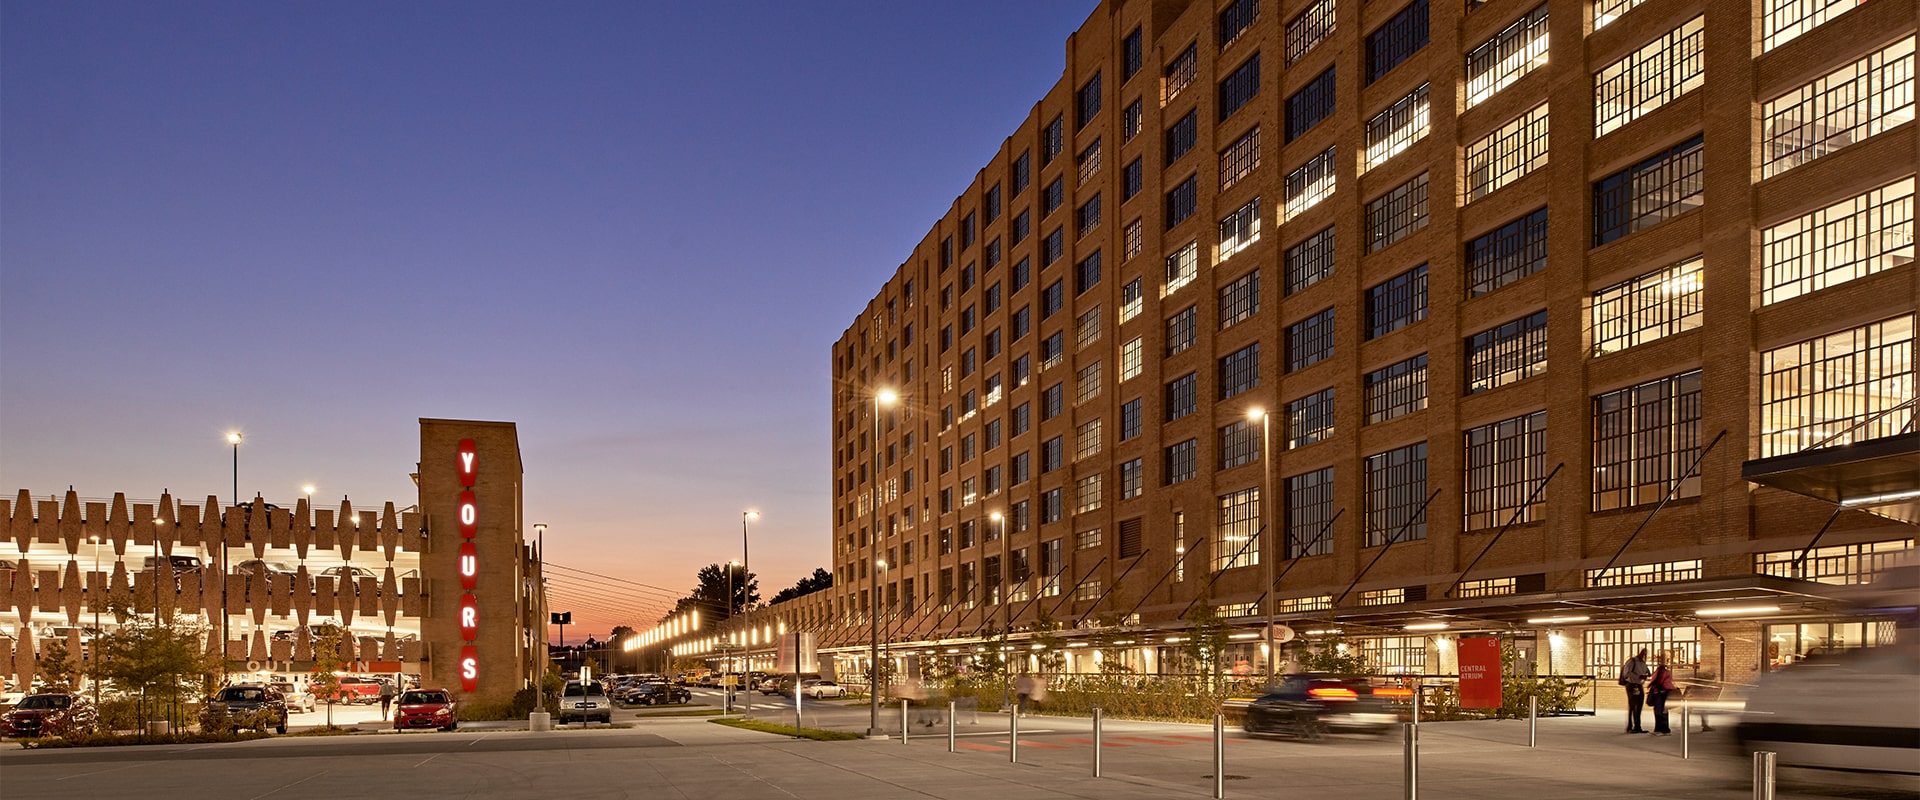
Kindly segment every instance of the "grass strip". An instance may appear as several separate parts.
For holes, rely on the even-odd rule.
[[[736,728],[792,737],[796,736],[818,741],[831,741],[854,740],[864,738],[858,733],[811,728],[802,728],[756,720],[729,717],[725,718],[710,719],[709,722]]]

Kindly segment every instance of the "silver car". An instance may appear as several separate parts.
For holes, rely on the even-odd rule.
[[[564,687],[558,710],[557,722],[563,724],[571,720],[577,720],[583,723],[595,721],[611,724],[614,704],[597,683],[586,683],[570,682]]]

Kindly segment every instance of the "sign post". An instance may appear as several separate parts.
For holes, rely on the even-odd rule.
[[[1497,637],[1485,636],[1460,637],[1457,644],[1460,680],[1460,708],[1491,709],[1502,706],[1502,675],[1500,660],[1500,642]]]

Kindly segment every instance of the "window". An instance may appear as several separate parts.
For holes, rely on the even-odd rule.
[[[1055,436],[1042,443],[1041,456],[1042,463],[1041,470],[1043,474],[1060,469],[1064,463],[1064,441],[1062,437]]]
[[[1163,164],[1169,166],[1175,163],[1197,144],[1197,111],[1191,111],[1168,128],[1165,134],[1165,152]]]
[[[1041,522],[1044,524],[1060,522],[1064,517],[1064,499],[1062,489],[1056,488],[1042,492],[1041,500]]]
[[[1082,150],[1076,158],[1077,178],[1076,186],[1083,186],[1099,174],[1102,164],[1102,149],[1100,139],[1095,139],[1092,143]]]
[[[1166,280],[1163,297],[1179,289],[1197,277],[1197,243],[1189,243],[1166,258]]]
[[[1518,591],[1518,579],[1513,577],[1472,580],[1460,582],[1455,596],[1463,599],[1512,595]]]
[[[1123,285],[1121,295],[1121,307],[1119,312],[1118,323],[1123,324],[1138,316],[1144,307],[1142,278],[1137,277]]]
[[[1365,125],[1366,149],[1364,155],[1362,171],[1370,170],[1388,161],[1425,137],[1430,129],[1430,103],[1428,95],[1428,84],[1423,84],[1370,118]]]
[[[1699,327],[1703,318],[1702,258],[1695,257],[1595,292],[1590,303],[1594,355],[1608,354]]]
[[[1542,103],[1468,146],[1465,152],[1466,177],[1465,202],[1470,203],[1485,197],[1546,165],[1549,160],[1549,124],[1547,103]]]
[[[1287,423],[1287,448],[1292,450],[1332,438],[1334,431],[1334,390],[1330,387],[1285,404]]]
[[[1769,51],[1866,2],[1866,0],[1766,0],[1762,5],[1762,52]]]
[[[1021,485],[1031,478],[1031,456],[1029,452],[1022,451],[1012,458],[1010,465],[1011,485],[1016,486]]]
[[[1024,257],[1013,266],[1009,280],[1009,292],[1019,291],[1029,283],[1031,274],[1029,258]]]
[[[1013,313],[1010,321],[1011,337],[1012,341],[1017,342],[1024,338],[1029,332],[1031,328],[1031,306],[1022,306]]]
[[[1702,576],[1702,561],[1698,559],[1616,566],[1610,569],[1590,569],[1586,571],[1585,584],[1590,587],[1633,586],[1698,579]]]
[[[1336,148],[1331,146],[1286,175],[1283,181],[1284,212],[1288,220],[1296,217],[1332,195],[1335,190]]]
[[[1030,404],[1022,403],[1013,408],[1011,416],[1011,435],[1020,435],[1025,433],[1031,428],[1031,419]]]
[[[1095,418],[1084,423],[1076,428],[1076,444],[1075,461],[1081,460],[1095,455],[1100,451],[1102,442],[1102,426],[1100,418]]]
[[[1769,178],[1914,119],[1914,37],[1909,36],[1808,84],[1765,103],[1761,114],[1761,178]]]
[[[1144,65],[1142,32],[1140,28],[1136,27],[1124,37],[1122,45],[1123,55],[1123,81],[1129,79],[1139,72]]]
[[[1044,187],[1042,195],[1043,219],[1058,209],[1065,201],[1063,177],[1057,177]]]
[[[1064,288],[1061,281],[1055,281],[1042,290],[1041,295],[1042,308],[1041,315],[1043,321],[1062,310],[1064,303]]]
[[[1427,463],[1427,444],[1421,442],[1365,457],[1366,547],[1425,538],[1426,530],[1425,508],[1427,497],[1426,467]]]
[[[1220,458],[1220,469],[1224,470],[1255,462],[1261,457],[1261,433],[1259,427],[1247,420],[1241,419],[1227,425],[1218,430],[1218,450]]]
[[[1142,127],[1143,119],[1143,110],[1141,101],[1137,98],[1123,109],[1123,121],[1122,125],[1123,137],[1123,143],[1131,142],[1139,133]]]
[[[1043,148],[1041,162],[1043,167],[1060,155],[1064,147],[1064,126],[1062,118],[1057,115],[1046,126],[1043,131]]]
[[[1190,373],[1167,384],[1165,392],[1166,396],[1165,402],[1166,420],[1170,422],[1192,414],[1197,410],[1197,373]]]
[[[1803,558],[1801,548],[1755,554],[1754,573],[1801,579],[1834,585],[1857,585],[1871,583],[1878,574],[1908,558],[1916,540],[1910,538],[1865,543],[1812,548]]]
[[[1288,350],[1288,372],[1297,371],[1331,357],[1334,349],[1334,308],[1329,308],[1289,326],[1286,330],[1286,343]]]
[[[1335,242],[1334,227],[1329,226],[1286,250],[1283,257],[1285,292],[1289,296],[1317,283],[1329,275],[1334,268]]]
[[[1002,261],[1002,253],[1001,240],[996,237],[988,242],[984,251],[984,258],[986,270],[990,271]]]
[[[1101,263],[1100,254],[1097,250],[1077,263],[1075,267],[1075,296],[1082,294],[1097,285],[1101,278]]]
[[[986,222],[990,223],[997,219],[1001,211],[1001,202],[1000,185],[996,183],[987,190],[984,201],[984,217]]]
[[[1073,602],[1092,602],[1097,601],[1103,597],[1102,582],[1098,580],[1089,580],[1076,588],[1073,594]]]
[[[1011,172],[1011,185],[1010,197],[1018,197],[1031,182],[1031,151],[1023,151],[1013,162]]]
[[[1914,262],[1914,178],[1909,177],[1765,229],[1762,238],[1762,304],[1772,304]]]
[[[1258,533],[1260,514],[1259,489],[1255,487],[1219,496],[1213,569],[1217,571],[1242,567],[1258,566],[1261,557]]]
[[[1100,509],[1103,503],[1102,494],[1102,476],[1100,472],[1080,478],[1076,483],[1076,514],[1088,513]]]
[[[1597,31],[1647,0],[1595,0],[1593,12],[1593,29]]]
[[[1482,530],[1506,525],[1510,521],[1524,523],[1540,521],[1544,508],[1544,499],[1535,491],[1545,476],[1546,412],[1541,411],[1469,429],[1464,432],[1464,495],[1465,530]]]
[[[1367,424],[1379,423],[1422,410],[1427,406],[1426,378],[1428,355],[1424,353],[1370,372],[1364,376],[1365,410]]]
[[[1099,339],[1101,331],[1101,314],[1098,306],[1094,306],[1080,316],[1076,322],[1076,337],[1077,349],[1083,349]]]
[[[1197,77],[1197,51],[1195,45],[1190,45],[1170,62],[1163,73],[1162,86],[1162,105],[1169,103],[1188,87]]]
[[[1236,40],[1253,24],[1259,13],[1259,0],[1234,0],[1218,14],[1220,47],[1223,49]]]
[[[1219,238],[1217,262],[1222,261],[1258,241],[1261,231],[1260,199],[1255,197],[1237,209],[1219,222]]]
[[[1602,394],[1593,398],[1593,468],[1592,509],[1599,511],[1660,502],[1679,479],[1675,497],[1699,496],[1701,479],[1697,471],[1680,480],[1693,466],[1700,448],[1701,374],[1698,370]]]
[[[1010,241],[1016,245],[1023,241],[1031,233],[1030,218],[1030,211],[1023,210],[1012,219],[1010,226]]]
[[[1915,398],[1914,316],[1905,315],[1763,352],[1760,402],[1761,458],[1893,436],[1913,428],[1914,409],[1899,407]]]
[[[1173,356],[1191,347],[1197,339],[1197,306],[1190,306],[1167,319],[1166,338],[1167,356]]]
[[[1103,542],[1101,531],[1098,527],[1088,530],[1077,532],[1074,537],[1076,550],[1085,550],[1098,548],[1102,546]]]
[[[1318,0],[1297,15],[1285,25],[1285,62],[1290,66],[1322,42],[1327,40],[1336,28],[1336,0]]]
[[[1101,75],[1097,71],[1086,83],[1082,85],[1076,94],[1076,129],[1085,127],[1100,109],[1102,104]]]
[[[1118,525],[1118,540],[1119,558],[1133,558],[1141,555],[1143,548],[1143,520],[1139,517],[1120,521]],[[1140,473],[1139,459],[1135,460],[1122,465],[1123,486],[1126,479],[1128,466],[1132,465],[1136,479]],[[1138,496],[1137,487],[1134,495],[1125,495],[1123,487],[1123,498],[1127,497]]]
[[[1469,297],[1480,297],[1544,269],[1547,264],[1547,233],[1548,209],[1543,207],[1470,240],[1464,247]]]
[[[1119,381],[1124,382],[1140,375],[1143,370],[1143,343],[1141,338],[1137,337],[1124,343],[1121,348]]]
[[[1197,209],[1197,175],[1189,177],[1166,194],[1165,213],[1165,228],[1170,229],[1194,215]]]
[[[1128,223],[1124,229],[1123,236],[1124,260],[1129,261],[1140,254],[1143,249],[1143,229],[1141,220],[1136,218]]]
[[[1255,170],[1260,165],[1260,129],[1256,126],[1236,140],[1219,155],[1219,170],[1221,177],[1221,189],[1226,189]]]
[[[1076,405],[1084,403],[1098,396],[1101,389],[1101,370],[1099,361],[1094,361],[1079,370],[1076,377]]]
[[[1120,441],[1128,441],[1141,435],[1143,424],[1143,401],[1139,397],[1124,403],[1120,409]]]
[[[1254,58],[1247,59],[1219,83],[1219,119],[1225,119],[1254,100],[1254,96],[1260,93],[1260,54],[1254,54]]]
[[[1042,420],[1049,420],[1058,417],[1064,410],[1064,384],[1056,383],[1043,390],[1042,397]]]
[[[1219,291],[1219,315],[1221,328],[1226,328],[1252,317],[1259,309],[1259,272],[1255,270],[1223,287]]]
[[[1227,399],[1256,387],[1259,382],[1259,358],[1258,341],[1218,359],[1219,385],[1219,399]]]
[[[1286,478],[1287,505],[1286,520],[1286,557],[1291,558],[1329,554],[1332,548],[1330,525],[1333,518],[1333,469],[1329,467]]]
[[[1427,200],[1428,190],[1428,174],[1424,173],[1394,188],[1367,204],[1366,211],[1369,237],[1367,252],[1372,253],[1385,248],[1424,228],[1428,220]]]
[[[1288,98],[1285,103],[1285,142],[1291,142],[1316,126],[1333,113],[1336,97],[1336,85],[1335,68],[1329,67]]]
[[[1171,485],[1186,481],[1195,477],[1197,468],[1197,439],[1191,439],[1166,447],[1164,455],[1164,484]]]
[[[1429,12],[1427,0],[1415,0],[1366,37],[1367,84],[1375,82],[1424,47],[1429,40]]]
[[[1547,62],[1548,40],[1548,7],[1543,4],[1506,27],[1467,53],[1465,60],[1465,70],[1467,79],[1466,108],[1474,107]]]
[[[1598,246],[1647,228],[1699,206],[1703,185],[1703,137],[1697,136],[1594,183],[1593,218],[1593,244]]]
[[[1466,385],[1468,394],[1483,392],[1529,378],[1544,371],[1547,364],[1547,312],[1543,310],[1472,335],[1466,340]]]
[[[1427,265],[1423,264],[1371,288],[1367,292],[1368,338],[1373,339],[1425,319],[1427,315]]]
[[[1131,199],[1141,191],[1144,185],[1143,162],[1141,158],[1136,158],[1123,168],[1123,202]]]

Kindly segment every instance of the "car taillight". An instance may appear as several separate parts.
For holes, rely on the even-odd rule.
[[[1376,688],[1373,693],[1376,697],[1384,697],[1402,699],[1407,698],[1411,698],[1413,694],[1412,690],[1404,688],[1387,687],[1385,688]]]
[[[1354,690],[1340,687],[1311,688],[1308,693],[1310,697],[1320,700],[1335,701],[1349,701],[1356,700],[1358,695]]]

